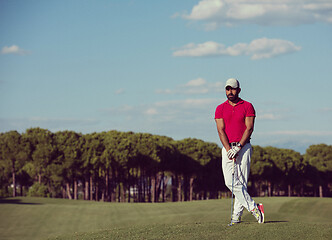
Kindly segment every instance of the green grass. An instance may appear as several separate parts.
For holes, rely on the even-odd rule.
[[[0,239],[67,239],[177,239],[318,239],[332,239],[332,198],[278,198],[256,198],[255,200],[264,203],[266,218],[266,224],[258,224],[248,212],[244,214],[242,223],[231,227],[226,226],[230,220],[230,199],[172,203],[110,203],[56,199],[32,198],[16,198],[0,199]]]

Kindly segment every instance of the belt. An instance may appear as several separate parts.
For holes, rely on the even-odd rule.
[[[234,147],[238,145],[237,144],[240,142],[233,142],[229,143],[230,145],[230,147]]]
[[[230,145],[230,147],[238,146],[236,145],[240,142],[232,142],[228,144]],[[250,141],[247,141],[244,145],[248,143],[250,143]]]

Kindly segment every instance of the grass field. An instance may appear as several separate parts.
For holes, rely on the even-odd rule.
[[[230,199],[172,203],[111,203],[39,198],[14,198],[0,199],[0,240],[21,239],[106,239],[238,239],[332,239],[332,198],[273,198],[258,198],[254,200],[264,203],[266,218],[266,224],[258,224],[248,212],[244,214],[242,223],[231,227],[226,226],[230,220]]]

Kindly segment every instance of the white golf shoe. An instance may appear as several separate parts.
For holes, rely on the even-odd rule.
[[[252,215],[255,217],[259,224],[260,223],[264,223],[265,218],[264,213],[264,208],[262,203],[259,203],[255,209],[251,211]]]

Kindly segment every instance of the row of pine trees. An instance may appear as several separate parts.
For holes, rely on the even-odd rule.
[[[0,197],[14,196],[40,196],[45,197],[126,202],[146,202],[187,201],[205,199],[215,199],[229,196],[229,192],[225,187],[221,169],[221,148],[216,144],[190,138],[176,141],[169,137],[143,133],[112,131],[97,133],[83,134],[72,131],[61,131],[54,133],[46,129],[36,128],[30,128],[21,134],[16,131],[0,133]],[[293,150],[270,147],[254,146],[248,187],[251,195],[256,196],[332,196],[332,145],[320,144],[310,146],[304,155]]]

